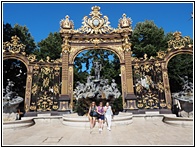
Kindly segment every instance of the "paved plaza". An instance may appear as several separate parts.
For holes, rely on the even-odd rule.
[[[20,129],[4,129],[3,134],[3,145],[60,145],[64,146],[73,145],[132,145],[130,146],[138,145],[142,146],[143,145],[168,145],[172,146],[177,145],[182,145],[184,146],[193,145],[193,127],[184,125],[172,125],[162,122],[162,118],[139,118],[133,118],[133,123],[128,125],[124,125],[116,126],[112,127],[112,131],[108,131],[105,124],[104,131],[100,134],[98,131],[98,123],[91,134],[89,128],[64,126],[61,122],[47,123],[37,123],[31,127]]]

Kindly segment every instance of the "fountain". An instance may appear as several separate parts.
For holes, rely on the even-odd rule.
[[[23,98],[17,95],[17,93],[12,90],[13,86],[14,86],[14,82],[9,80],[8,78],[8,86],[7,84],[6,89],[3,90],[4,94],[3,95],[3,120],[6,121],[13,121],[19,119],[20,114],[18,113],[17,109],[19,105],[23,100]]]
[[[193,117],[193,84],[192,82],[188,82],[188,76],[184,76],[184,78],[183,78],[179,76],[179,77],[182,81],[183,82],[182,91],[176,93],[172,93],[173,101],[173,106],[176,106],[177,110],[177,116],[184,117],[189,117],[187,118]]]
[[[112,79],[112,83],[109,85],[108,79],[100,79],[100,72],[102,68],[101,64],[98,62],[93,62],[94,69],[95,73],[95,76],[88,75],[87,80],[86,84],[85,84],[78,82],[76,88],[75,88],[73,93],[76,100],[83,99],[87,99],[87,98],[91,99],[95,98],[96,99],[100,99],[113,100],[119,98],[121,95],[120,91],[118,89],[114,79]]]

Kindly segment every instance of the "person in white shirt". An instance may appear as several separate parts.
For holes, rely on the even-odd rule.
[[[105,116],[107,123],[107,128],[110,132],[111,130],[111,121],[113,114],[111,106],[110,107],[109,102],[107,102],[105,108]]]

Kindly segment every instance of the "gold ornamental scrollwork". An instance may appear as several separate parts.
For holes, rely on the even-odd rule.
[[[32,54],[30,54],[27,58],[30,62],[34,62],[36,59],[36,55]]]
[[[66,52],[64,53],[70,52],[71,46],[69,44],[69,40],[67,36],[63,38],[63,44],[61,45],[62,49],[62,52]]]
[[[124,41],[122,45],[124,51],[130,51],[131,49],[132,44],[130,42],[129,36],[126,34],[125,33],[123,40]]]
[[[50,67],[42,67],[41,72],[42,73],[45,75],[49,75],[49,74],[51,71]]]
[[[163,59],[166,55],[165,51],[159,51],[158,53],[157,51],[157,56],[159,59]]]
[[[32,101],[30,108],[30,110],[35,111],[36,111],[37,108],[35,104],[37,103],[33,102]]]
[[[186,36],[184,37],[182,37],[181,32],[175,32],[173,35],[175,39],[173,40],[168,41],[168,51],[171,51],[173,49],[180,49],[186,47],[192,47],[193,45],[192,46],[190,37]]]
[[[57,63],[62,63],[62,58],[60,58],[55,60],[54,59],[54,63],[59,64]]]
[[[53,106],[51,107],[55,110],[59,109],[58,108],[58,102],[54,102]]]
[[[90,41],[94,44],[94,48],[98,48],[98,44],[104,41],[101,39],[96,38],[94,39],[90,39]]]
[[[38,92],[38,88],[39,88],[37,84],[34,83],[32,87],[32,91],[31,89],[32,95],[34,95],[35,96]]]
[[[60,69],[60,68],[57,64],[54,68],[54,72],[55,76],[59,76],[60,71],[59,73]]]
[[[163,93],[164,91],[164,87],[163,82],[158,82],[157,85],[159,92]]]
[[[58,84],[56,83],[53,87],[54,94],[57,95],[60,93],[59,89],[60,91]]]
[[[40,97],[40,98],[37,102],[38,108],[37,106],[38,109],[36,110],[41,111],[50,111],[51,109],[52,104],[53,106],[53,101],[51,100],[51,96],[50,98],[45,92],[44,95]]]
[[[79,29],[80,34],[81,33],[90,34],[104,34],[109,33],[114,29],[110,26],[110,22],[107,20],[109,20],[107,16],[100,17],[103,15],[100,12],[100,7],[96,6],[94,6],[93,8],[92,6],[92,11],[89,15],[92,17],[90,18],[87,17],[89,16],[84,16],[82,24],[84,25]]]
[[[39,74],[39,70],[40,68],[37,63],[36,63],[33,68],[34,69],[33,72],[34,75],[38,75]]]
[[[139,64],[137,62],[134,66],[134,72],[135,74],[139,74],[140,72],[139,68],[140,68]]]
[[[25,45],[20,42],[20,38],[15,35],[16,36],[12,36],[11,38],[11,42],[8,41],[3,43],[3,52],[10,52],[14,54],[16,53],[20,53],[20,52],[24,55],[25,55],[25,51],[24,53],[25,49],[26,45]]]

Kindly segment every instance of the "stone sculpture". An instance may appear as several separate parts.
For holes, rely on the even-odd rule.
[[[116,84],[114,79],[112,79],[112,81],[110,85],[108,83],[108,79],[102,79],[100,78],[100,74],[102,67],[100,63],[98,62],[93,62],[93,67],[95,71],[95,76],[88,75],[86,84],[83,84],[79,82],[77,82],[77,84],[76,88],[75,88],[73,93],[76,100],[84,98],[88,98],[93,99],[91,98],[102,99],[114,99],[119,98],[121,94],[117,87],[117,84]]]
[[[172,96],[173,100],[177,100],[172,102],[174,102],[173,105],[174,111],[176,106],[177,109],[178,108],[179,108],[177,114],[176,112],[177,116],[186,117],[192,117],[193,111],[193,83],[188,81],[188,76],[184,76],[184,78],[183,78],[179,76],[179,77],[182,81],[183,82],[182,91],[176,93],[172,93]]]
[[[6,113],[10,113],[8,114],[15,113],[16,113],[18,105],[23,101],[23,98],[17,95],[17,93],[12,90],[13,86],[14,86],[14,82],[9,80],[8,78],[8,85],[7,85],[5,90],[4,88],[3,104],[3,112]]]
[[[96,61],[97,62],[93,62],[94,69],[95,73],[95,77],[97,81],[98,80],[100,79],[100,72],[102,68],[102,65],[100,63]]]

